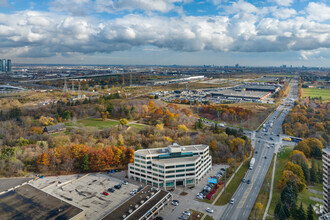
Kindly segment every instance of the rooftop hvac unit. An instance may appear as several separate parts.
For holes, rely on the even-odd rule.
[[[133,207],[138,208],[140,206],[137,204]]]
[[[143,204],[144,202],[144,200],[141,200],[140,203]]]
[[[147,196],[146,195],[146,199],[149,199],[151,197]]]
[[[151,196],[154,195],[154,192],[151,192]]]
[[[125,219],[126,217],[126,215],[124,215],[123,214],[122,219]]]
[[[130,209],[128,211],[129,214],[133,212],[132,211],[134,210]]]

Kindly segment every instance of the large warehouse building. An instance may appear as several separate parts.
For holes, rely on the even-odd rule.
[[[129,164],[128,169],[128,175],[129,177],[141,182],[158,187],[162,187],[166,189],[175,187],[179,185],[188,186],[195,185],[211,168],[211,157],[209,154],[209,146],[205,145],[197,145],[181,146],[176,143],[165,148],[143,149],[134,152],[134,163]]]

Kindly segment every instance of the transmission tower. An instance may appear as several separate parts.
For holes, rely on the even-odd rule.
[[[130,73],[130,87],[132,87],[132,73]]]

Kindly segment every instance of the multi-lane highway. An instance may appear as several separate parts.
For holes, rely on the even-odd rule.
[[[255,159],[255,163],[252,170],[248,170],[245,176],[246,181],[241,183],[232,197],[234,199],[233,204],[228,204],[223,214],[220,219],[222,220],[235,219],[243,220],[248,218],[253,207],[270,165],[274,152],[281,142],[282,124],[287,114],[291,108],[297,96],[298,82],[298,78],[296,77],[291,83],[291,89],[287,98],[284,99],[282,104],[270,115],[261,130],[252,134],[252,142],[255,147],[255,152],[253,156]],[[248,184],[248,179],[250,183]]]

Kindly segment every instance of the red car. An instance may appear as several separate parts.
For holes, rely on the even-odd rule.
[[[109,193],[104,191],[103,194],[103,195],[107,195],[105,196],[109,195]]]

